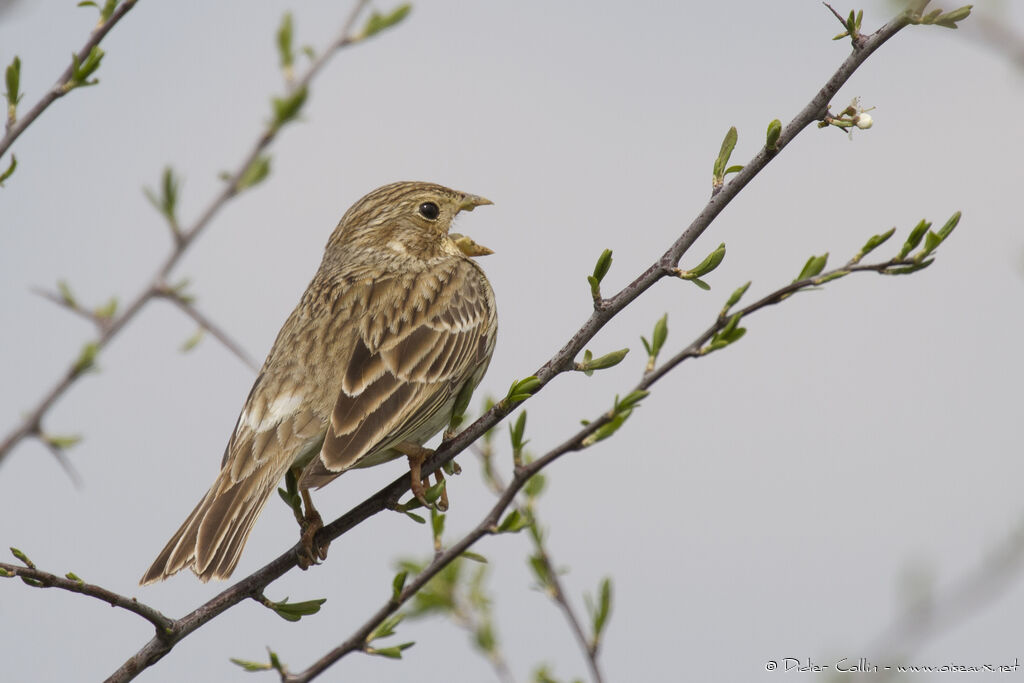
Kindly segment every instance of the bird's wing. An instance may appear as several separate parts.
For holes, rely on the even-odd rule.
[[[318,462],[312,463],[304,478],[307,484],[322,485],[367,455],[382,451],[404,440],[424,441],[438,431],[447,422],[449,415],[436,415],[469,381],[478,382],[493,350],[495,316],[491,289],[474,263],[459,260],[445,273],[423,273],[410,277],[375,283],[376,314],[362,317],[359,333],[344,367],[341,385]]]

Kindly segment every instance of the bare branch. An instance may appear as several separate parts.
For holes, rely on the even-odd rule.
[[[199,311],[195,306],[169,290],[165,289],[160,293],[162,297],[174,304],[184,313],[193,320],[203,329],[215,337],[220,343],[254,372],[259,370],[260,366],[242,347],[217,325]]]
[[[43,588],[56,588],[96,598],[111,605],[139,615],[154,625],[160,635],[172,626],[173,621],[155,609],[132,598],[126,597],[96,585],[86,583],[82,580],[62,577],[31,567],[24,567],[0,562],[0,569],[9,577],[22,577],[27,585]]]

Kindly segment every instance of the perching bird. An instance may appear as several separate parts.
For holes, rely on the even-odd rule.
[[[307,508],[303,540],[307,565],[326,552],[311,545],[320,520],[309,504],[308,488],[324,486],[349,468],[378,464],[406,454],[409,458],[414,494],[423,499],[420,465],[430,451],[421,446],[449,423],[457,398],[463,406],[485,372],[495,345],[497,322],[494,294],[481,268],[468,256],[491,252],[466,239],[456,243],[448,233],[455,215],[492,202],[428,182],[398,182],[376,189],[351,206],[329,238],[321,265],[301,300],[283,326],[247,398],[225,452],[217,479],[139,582],[144,585],[162,580],[187,567],[203,581],[227,578],[235,568],[254,523],[277,484],[292,467],[303,468],[297,484]]]

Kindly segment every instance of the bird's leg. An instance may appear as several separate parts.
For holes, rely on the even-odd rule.
[[[409,462],[411,481],[411,489],[413,494],[420,503],[429,508],[430,504],[426,499],[424,486],[421,471],[422,464],[434,451],[424,447],[406,442],[402,442],[392,447],[397,451],[407,456]]]
[[[300,491],[303,503],[304,512],[300,522],[301,530],[301,547],[298,557],[299,567],[304,570],[320,561],[326,559],[329,543],[321,546],[315,542],[315,535],[323,526],[322,518],[313,505],[308,488],[302,488]]]

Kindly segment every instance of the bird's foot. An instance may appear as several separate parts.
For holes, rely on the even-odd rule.
[[[426,497],[426,488],[421,470],[423,462],[435,452],[431,449],[413,444],[403,442],[393,448],[407,456],[409,462],[412,493],[421,504],[429,508],[431,504]],[[436,502],[437,510],[442,511],[448,510],[448,500],[446,490],[442,488],[441,494]],[[437,484],[445,480],[439,469],[435,474]],[[425,482],[429,486],[429,479]]]
[[[304,512],[301,522],[300,549],[298,555],[298,564],[301,569],[305,570],[325,559],[329,548],[329,543],[322,545],[316,542],[315,536],[323,526],[322,518],[313,505],[308,490],[303,489],[301,492],[304,505]]]

